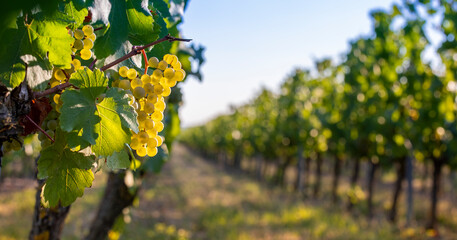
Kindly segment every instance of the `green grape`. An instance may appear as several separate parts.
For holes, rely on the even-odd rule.
[[[127,73],[127,77],[130,79],[135,79],[137,76],[137,71],[134,69],[128,69]]]
[[[145,121],[138,121],[139,126],[138,124],[139,129],[144,129],[145,127]]]
[[[168,67],[168,64],[164,61],[160,61],[157,66],[157,68],[163,71]]]
[[[159,121],[157,122],[155,122],[154,128],[157,132],[161,132],[164,128],[164,126],[163,122]]]
[[[48,113],[47,118],[50,119],[56,119],[58,117],[58,113],[56,111],[52,111]]]
[[[87,25],[83,26],[82,30],[85,36],[89,36],[94,33],[94,28],[90,25]]]
[[[73,59],[72,61],[72,65],[73,65],[75,70],[79,70],[81,67],[81,62],[77,59]]]
[[[144,125],[146,129],[153,129],[155,125],[155,124],[153,120],[148,118],[148,120],[147,118],[144,122]]]
[[[136,151],[136,152],[139,157],[143,157],[146,156],[147,151],[146,147],[140,146],[142,147],[139,147]]]
[[[158,151],[156,147],[149,147],[148,145],[147,150],[147,155],[150,157],[155,157],[153,156],[157,155]]]
[[[169,59],[171,62],[171,59],[169,57],[172,55],[170,54],[166,54],[163,56],[163,60],[166,62],[167,62],[168,65],[169,63]]]
[[[53,101],[57,104],[61,103],[60,96],[60,94],[55,94],[53,98]]]
[[[111,87],[116,87],[121,88],[119,86],[120,80],[114,80],[111,85],[113,86]]]
[[[158,95],[153,93],[154,94],[149,94],[147,97],[147,101],[152,103],[155,104],[158,100]]]
[[[179,62],[177,56],[173,55],[171,55],[171,58],[170,62],[166,62],[171,65],[172,65],[176,63],[177,62]]]
[[[159,61],[156,57],[151,57],[150,59],[149,57],[148,64],[149,66],[153,68],[157,68]]]
[[[80,55],[83,60],[87,60],[91,58],[92,56],[92,52],[88,49],[85,48],[80,51]]]
[[[178,60],[176,56],[175,55],[167,54],[166,54],[163,59],[166,63],[171,65],[177,61]]]
[[[141,145],[138,139],[139,138],[132,138],[130,145],[130,146],[133,150],[137,150]]]
[[[139,87],[135,87],[137,88],[133,89],[133,95],[136,99],[140,99],[145,97],[146,93],[144,89],[145,88]]]
[[[172,67],[175,71],[178,70],[182,69],[182,66],[180,62],[178,60],[176,63],[175,61],[172,65]]]
[[[146,131],[148,134],[150,139],[153,138],[155,138],[157,136],[158,132],[153,128],[151,129],[146,129]]]
[[[51,87],[52,88],[61,84],[62,84],[62,82],[54,79],[54,81],[51,79],[50,85]]]
[[[84,32],[80,29],[76,29],[74,33],[74,37],[79,40],[83,39],[84,37]]]
[[[157,142],[157,147],[161,146],[164,140],[164,138],[162,136],[158,135],[156,137],[158,144]]]
[[[171,88],[166,86],[165,88],[164,86],[164,90],[161,95],[165,97],[169,96],[171,93]]]
[[[87,38],[83,40],[84,46],[83,48],[88,49],[92,49],[94,45],[93,40],[92,40],[88,38]]]
[[[148,101],[145,103],[143,108],[146,113],[153,113],[153,112],[155,108],[154,104],[151,102]]]
[[[16,140],[12,140],[11,145],[10,143],[11,147],[11,150],[16,151],[20,150],[22,148],[22,144]]]
[[[161,95],[163,93],[164,89],[162,85],[158,84],[156,85],[154,85],[154,93],[158,95]]]
[[[152,74],[154,78],[161,79],[163,76],[163,72],[161,70],[157,69],[156,68],[153,72],[153,74]]]
[[[157,147],[158,143],[157,139],[154,137],[155,138],[150,138],[147,143],[147,146],[153,148]]]
[[[148,139],[149,139],[149,135],[145,132],[140,132],[138,135],[138,139],[141,144],[143,144],[147,143]]]
[[[162,112],[160,111],[154,111],[154,114],[153,112],[151,116],[152,120],[155,120],[153,121],[158,122],[162,120],[164,116]]]
[[[151,77],[149,75],[145,74],[141,76],[141,80],[143,84],[150,83],[151,81]]]
[[[46,130],[46,133],[52,138],[53,138],[55,133],[54,132],[53,130]]]
[[[171,68],[166,68],[163,73],[164,77],[170,79],[174,77],[175,73],[175,71]]]
[[[48,129],[52,130],[56,130],[56,129],[58,125],[57,121],[55,120],[50,120],[46,123],[48,124],[46,125]]]
[[[175,79],[172,79],[166,78],[164,84],[165,86],[172,87],[176,86],[177,82]]]
[[[119,83],[119,88],[126,89],[124,90],[129,90],[130,88],[130,81],[125,79],[126,80],[121,80]]]
[[[185,74],[186,75],[184,70],[180,69],[181,70],[176,70],[173,79],[179,82],[180,81],[181,81],[185,78]]]
[[[120,76],[125,78],[126,76],[127,78],[127,73],[129,69],[128,67],[124,66],[123,66],[119,68],[119,72],[118,70]]]
[[[54,77],[57,79],[55,80],[62,81],[66,79],[66,76],[63,70],[61,69],[57,69],[54,73]]]
[[[74,48],[78,50],[79,50],[83,49],[84,45],[83,41],[80,39],[75,39],[74,43],[73,44]]]
[[[41,141],[42,141],[48,137],[40,131],[39,131],[38,135],[38,139]]]
[[[47,139],[45,139],[41,141],[41,145],[42,149],[43,149],[50,146],[52,144],[51,141],[52,140],[50,140],[46,138]]]
[[[148,115],[147,113],[143,111],[139,111],[138,114],[137,119],[140,123],[140,121],[145,121],[147,119]]]
[[[154,105],[155,110],[160,111],[164,111],[165,107],[166,109],[166,104],[164,100],[162,99],[160,100],[158,100]]]
[[[92,35],[87,36],[87,38],[92,40],[94,42],[96,40],[96,36],[95,33],[90,34]]]
[[[142,87],[143,85],[143,83],[141,79],[137,78],[136,78],[132,80],[130,84],[131,84],[131,88],[134,89],[137,87]]]
[[[149,97],[149,95],[154,93],[154,86],[150,83],[145,83],[143,86],[143,87],[148,95]]]

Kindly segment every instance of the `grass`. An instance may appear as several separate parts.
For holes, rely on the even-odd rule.
[[[218,167],[205,161],[179,145],[174,148],[173,157],[159,176],[145,179],[143,189],[140,194],[141,201],[125,215],[124,220],[129,223],[120,239],[168,239],[173,240],[196,239],[279,239],[293,240],[298,239],[362,239],[411,239],[415,240],[430,239],[433,234],[420,228],[400,228],[387,223],[384,217],[376,217],[370,222],[363,215],[363,205],[359,205],[354,214],[350,214],[336,206],[330,204],[325,195],[321,199],[304,201],[300,196],[289,191],[259,183],[244,174],[233,172],[229,173]],[[31,219],[34,201],[34,188],[26,188],[21,191],[0,194],[0,239],[26,239],[31,225]],[[98,175],[93,187],[86,190],[84,197],[73,204],[63,232],[62,239],[81,239],[87,232],[91,220],[94,216],[98,202],[103,192],[102,186],[106,180],[103,175]],[[444,239],[457,239],[454,231],[457,221],[452,217],[441,219],[444,228],[443,233]],[[377,202],[378,213],[383,211],[382,200],[378,195]],[[119,237],[113,232],[110,237]],[[386,176],[387,181],[392,177]],[[416,208],[421,207],[420,202]]]

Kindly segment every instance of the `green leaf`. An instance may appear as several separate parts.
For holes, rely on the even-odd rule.
[[[128,152],[124,149],[122,151],[113,153],[112,155],[107,157],[107,167],[111,169],[112,170],[122,169],[126,169],[130,167],[130,161]]]
[[[158,38],[158,32],[154,30],[155,28],[154,19],[148,9],[143,8],[141,0],[129,0],[125,1],[111,1],[112,5],[108,20],[109,20],[109,27],[101,37],[97,38],[94,48],[97,58],[105,58],[118,50],[127,41],[134,45],[143,45],[152,42]],[[102,9],[94,9],[97,11],[102,11]]]
[[[0,46],[0,79],[2,83],[9,87],[14,87],[18,85],[24,80],[25,74],[25,64],[30,63],[20,57],[28,54],[43,62],[48,66],[47,69],[51,69],[50,64],[62,68],[69,68],[71,61],[71,50],[70,45],[74,39],[68,33],[67,27],[68,21],[63,17],[44,17],[40,15],[29,16],[30,23],[25,23],[24,18],[19,18],[17,22],[17,26],[11,25],[7,25],[8,30],[3,31],[3,35],[6,39],[2,41],[7,44]]]
[[[62,12],[66,14],[67,16],[71,17],[74,22],[70,25],[72,30],[74,30],[80,27],[83,23],[85,18],[88,14],[88,12],[87,8],[85,8],[83,3],[82,3],[78,0],[67,0],[61,3],[62,8]]]
[[[89,146],[90,144],[89,142],[85,141],[82,137],[82,133],[83,133],[82,129],[78,131],[77,130],[69,132],[66,135],[67,142],[69,147],[73,149],[83,149]]]
[[[132,107],[130,107],[128,103],[129,99],[123,92],[113,88],[112,88],[107,91],[106,96],[102,102],[97,105],[97,110],[96,115],[100,117],[101,121],[94,126],[95,133],[99,136],[96,139],[96,144],[92,146],[92,151],[99,156],[108,156],[123,149],[125,143],[129,143],[131,135],[129,128],[137,132],[138,128],[136,121],[136,114]]]
[[[44,200],[49,203],[49,206],[55,206],[60,202],[63,206],[67,206],[83,195],[85,187],[91,187],[94,176],[90,169],[94,161],[94,157],[84,155],[84,154],[72,151],[66,147],[65,133],[57,129],[55,143],[42,151],[40,158],[38,161],[38,178],[42,179],[47,178],[43,193]]]
[[[129,143],[131,134],[129,128],[138,133],[138,125],[136,119],[136,113],[133,108],[129,105],[129,99],[123,90],[112,88],[106,91],[108,80],[101,71],[97,69],[93,72],[88,68],[75,72],[70,79],[71,83],[80,89],[76,90],[66,90],[61,97],[63,104],[61,110],[60,125],[63,130],[69,132],[76,131],[83,134],[71,135],[71,144],[73,148],[78,142],[75,138],[80,137],[82,142],[86,141],[92,145],[92,151],[99,156],[108,156],[123,149],[124,143]],[[99,103],[98,98],[101,94],[106,92],[105,98]]]

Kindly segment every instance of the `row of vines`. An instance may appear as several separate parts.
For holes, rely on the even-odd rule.
[[[318,196],[322,187],[321,178],[325,163],[333,165],[326,168],[331,176],[331,195],[334,203],[345,202],[349,209],[353,208],[360,184],[361,165],[366,165],[366,197],[368,217],[373,217],[373,198],[378,172],[392,170],[396,173],[387,219],[396,222],[400,195],[403,190],[403,182],[408,181],[408,208],[412,208],[412,179],[419,174],[417,169],[432,166],[429,176],[433,183],[430,189],[428,218],[424,223],[427,229],[437,230],[437,211],[444,168],[454,170],[457,166],[457,83],[456,79],[457,69],[457,4],[453,1],[405,1],[387,10],[376,10],[371,12],[373,35],[360,37],[350,42],[350,49],[338,66],[328,59],[317,61],[314,70],[298,69],[285,79],[278,91],[263,90],[249,103],[233,108],[231,114],[219,116],[202,126],[192,127],[183,132],[181,139],[188,146],[236,168],[251,162],[259,178],[264,177],[266,166],[275,165],[275,172],[271,179],[278,184],[284,184],[287,168],[296,166],[295,190],[302,192],[310,186],[310,165],[315,166],[312,195]],[[444,36],[444,40],[435,52],[440,58],[441,67],[433,68],[430,60],[424,57],[426,49],[433,49],[425,31],[427,24],[433,25],[433,30]],[[351,186],[343,199],[338,188],[344,171]],[[413,213],[408,209],[408,223],[413,220]],[[344,166],[350,166],[346,172]]]
[[[92,221],[80,234],[86,239],[117,239],[124,228],[123,217],[138,197],[143,177],[159,172],[166,161],[173,141],[179,132],[179,110],[182,100],[180,84],[189,75],[201,80],[199,67],[203,62],[204,47],[186,43],[192,39],[183,39],[179,29],[188,0],[24,0],[5,3],[0,12],[0,95],[0,170],[2,161],[11,152],[20,151],[24,144],[39,140],[41,144],[33,150],[38,157],[31,165],[36,166],[38,183],[35,208],[29,239],[60,239],[63,227],[71,206],[78,197],[82,197],[86,188],[91,187],[95,177],[101,175],[108,176],[105,191]]]

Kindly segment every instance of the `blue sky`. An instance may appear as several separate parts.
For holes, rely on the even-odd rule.
[[[185,21],[181,28],[184,36],[204,45],[207,49],[205,53],[206,61],[202,68],[204,81],[200,83],[191,78],[183,84],[184,104],[181,109],[182,126],[186,127],[200,124],[222,113],[228,113],[230,104],[240,105],[247,102],[255,96],[263,86],[276,91],[284,79],[297,67],[312,67],[314,60],[329,56],[338,61],[348,48],[349,41],[363,35],[371,34],[371,21],[369,17],[369,11],[378,8],[389,8],[394,0],[321,0],[288,0],[284,1],[256,0],[191,0],[184,17]]]

